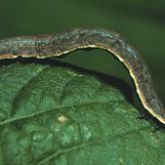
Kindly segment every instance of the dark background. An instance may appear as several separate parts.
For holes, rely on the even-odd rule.
[[[0,0],[0,38],[22,35],[46,34],[60,32],[71,28],[84,26],[101,27],[108,29],[112,29],[122,34],[133,45],[141,52],[149,67],[152,73],[155,85],[164,103],[165,103],[165,54],[165,0],[126,0],[122,1],[100,0],[85,0],[81,1],[77,0]],[[99,50],[94,50],[89,52],[81,51],[74,52],[70,55],[62,59],[67,62],[75,64],[82,67],[116,76],[131,84],[130,78],[128,73],[118,61],[111,56],[109,56],[107,52]]]

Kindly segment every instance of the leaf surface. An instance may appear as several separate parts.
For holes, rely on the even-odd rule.
[[[153,132],[152,127],[148,121],[136,119],[139,115],[138,111],[131,105],[127,101],[123,94],[117,88],[110,86],[111,82],[106,82],[94,75],[86,73],[81,73],[72,68],[37,64],[17,64],[1,66],[0,71],[0,160],[0,164],[4,165],[15,164],[41,164],[64,165],[68,164],[75,165],[91,165],[95,164],[114,165],[124,164],[129,165],[137,165],[142,164],[146,165],[165,164],[165,135],[163,131]]]

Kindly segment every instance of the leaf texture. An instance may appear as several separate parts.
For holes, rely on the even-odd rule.
[[[137,165],[141,164],[146,165],[165,164],[165,141],[164,143],[165,135],[163,131],[153,132],[152,127],[148,121],[136,119],[139,115],[138,111],[131,105],[128,102],[122,93],[117,88],[110,86],[111,82],[107,83],[93,74],[81,73],[68,67],[53,66],[37,64],[23,64],[18,63],[0,67],[0,159],[0,164],[7,165],[13,164],[17,165],[21,164],[26,165],[30,164],[57,165],[64,165],[68,164],[75,165],[91,165],[95,164],[114,165],[133,165]]]

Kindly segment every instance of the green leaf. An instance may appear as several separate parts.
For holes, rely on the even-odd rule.
[[[99,78],[95,74],[83,73],[75,69],[65,67],[34,64],[21,64],[20,63],[0,66],[0,158],[0,165],[21,164],[25,164],[64,165],[68,164],[73,165],[92,165],[96,164],[101,165],[137,165],[141,164],[146,165],[165,164],[165,135],[163,131],[153,132],[152,127],[148,121],[136,119],[139,115],[138,111],[131,105],[127,101],[123,94],[117,88],[110,86],[111,82],[106,82]]]

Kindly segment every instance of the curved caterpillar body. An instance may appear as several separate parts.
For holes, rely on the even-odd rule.
[[[139,54],[133,47],[126,43],[125,39],[124,39],[118,34],[114,32],[100,29],[88,29],[81,28],[77,29],[74,29],[70,31],[55,35],[35,36],[28,36],[18,37],[0,40],[0,60],[7,59],[16,58],[20,56],[25,57],[47,58],[53,56],[60,56],[81,48],[98,48],[106,50],[111,53],[121,61],[129,71],[131,76],[134,81],[138,95],[145,109],[162,123],[165,124],[165,109],[163,105],[156,94],[152,83],[152,79],[147,67],[144,61]]]

